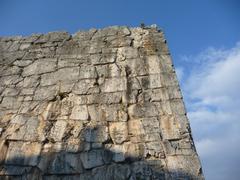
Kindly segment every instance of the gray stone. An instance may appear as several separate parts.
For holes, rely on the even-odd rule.
[[[126,59],[132,59],[137,58],[139,57],[138,52],[138,50],[132,47],[122,47],[118,48],[117,56],[117,60],[122,61]]]
[[[68,32],[51,32],[49,33],[48,34],[50,43],[51,42],[56,42],[70,39],[71,36],[70,36]]]
[[[166,116],[161,116],[160,126],[162,134],[163,139],[180,139],[181,137],[180,132],[179,128],[180,130],[180,125],[176,118],[174,116],[168,115],[169,116],[165,115]]]
[[[148,102],[141,104],[135,104],[128,107],[128,112],[130,117],[134,119],[134,118],[149,117],[157,116],[159,112],[157,107],[154,104],[150,103],[146,103]]]
[[[22,43],[19,48],[20,50],[24,50],[28,49],[31,45],[31,43]]]
[[[30,60],[18,60],[14,62],[14,65],[21,67],[23,67],[27,66],[33,62]]]
[[[21,115],[17,115],[12,118],[11,123],[12,131],[7,132],[9,135],[8,139],[13,140],[21,140],[30,141],[34,141],[38,140],[38,132],[37,130],[40,123],[38,117],[36,116],[31,116],[27,114],[19,114]]]
[[[12,76],[6,76],[0,77],[0,85],[3,86],[8,86],[15,85],[23,80],[24,79],[20,76],[18,75],[14,75]]]
[[[6,157],[6,162],[4,163],[11,165],[23,165],[32,166],[36,166],[38,162],[38,158],[40,154],[41,150],[41,144],[40,144],[36,142],[29,143],[31,142],[18,142],[14,141],[9,144],[9,146],[8,151]]]
[[[94,127],[86,127],[85,131],[84,129],[84,135],[83,133],[84,139],[87,142],[92,142],[96,143],[97,142],[101,142],[101,143],[105,142],[109,139],[108,132],[108,127],[106,126],[98,126]]]
[[[40,79],[39,76],[27,76],[29,77],[25,77],[23,81],[23,87],[35,87],[40,83]]]
[[[87,98],[87,104],[115,104],[119,103],[122,99],[122,92],[113,92],[115,93],[95,94],[89,95]]]
[[[119,64],[115,63],[113,64],[108,64],[100,66],[96,66],[96,69],[99,77],[107,78],[114,77],[122,77],[126,76],[125,68],[124,68]]]
[[[96,71],[94,67],[85,66],[81,66],[80,69],[79,75],[79,79],[84,79],[93,78],[97,78],[97,76]]]
[[[85,152],[81,153],[80,156],[83,166],[85,169],[89,169],[100,166],[104,165],[103,156],[104,155],[102,150],[91,150],[93,151]]]
[[[10,66],[8,67],[4,67],[6,68],[2,69],[1,75],[3,76],[14,75],[20,74],[21,70],[22,69],[17,66]]]
[[[105,54],[101,56],[97,55],[91,55],[90,57],[92,64],[97,65],[102,65],[107,64],[114,63],[116,59],[116,55],[112,54]]]
[[[57,94],[58,88],[55,86],[46,86],[48,87],[43,87],[39,88],[35,91],[34,100],[52,100],[54,99],[56,94]]]
[[[125,78],[112,78],[108,79],[105,79],[105,81],[102,88],[101,87],[102,92],[113,92],[122,91],[126,90],[127,87],[125,86],[127,85],[126,80]]]
[[[25,76],[26,76],[41,74],[55,71],[57,63],[56,65],[56,59],[40,59],[35,61],[31,64],[24,68],[22,75]]]
[[[53,160],[53,161],[50,162],[50,164],[45,164],[48,166],[47,169],[48,173],[53,174],[64,174],[62,175],[69,174],[74,174],[81,173],[83,172],[83,168],[81,162],[80,157],[78,154],[64,153],[58,153],[60,154],[56,154]]]
[[[74,106],[72,110],[72,112],[70,116],[70,119],[81,120],[88,120],[89,116],[87,106]]]
[[[127,123],[125,122],[114,122],[112,123],[111,123],[109,127],[110,135],[112,139],[115,144],[121,144],[128,139],[128,130]]]
[[[148,141],[157,141],[161,140],[159,126],[159,121],[154,117],[150,118],[149,116],[149,118],[145,118],[132,120],[128,121],[128,124],[129,134],[131,137],[131,141],[137,142]]]
[[[57,120],[53,127],[52,128],[50,132],[49,138],[54,141],[57,142],[57,141],[61,141],[65,132],[65,130],[67,126],[67,122],[63,120]]]
[[[0,175],[5,179],[12,176],[15,176],[15,179],[20,180],[22,175],[26,174],[24,173],[29,173],[31,171],[32,167],[13,165],[4,165],[0,171]],[[18,177],[20,178],[17,178]]]
[[[122,145],[118,145],[114,144],[113,146],[112,144],[110,148],[108,148],[113,154],[113,161],[116,162],[121,162],[125,161],[125,155],[126,151],[124,146]]]
[[[60,69],[57,71],[51,73],[43,74],[41,77],[41,84],[42,86],[46,86],[51,85],[58,84],[58,85],[61,91],[61,87],[67,82],[68,83],[73,82],[77,80],[78,80],[79,72],[79,68],[77,67],[72,67],[70,68],[66,68]]]
[[[112,106],[102,105],[98,105],[100,106],[94,105],[92,105],[88,106],[89,113],[91,120],[98,121],[107,121],[111,122],[120,121],[126,121],[128,120],[128,116],[126,110],[127,110],[125,106],[124,105],[114,104],[110,105]]]
[[[96,84],[96,80],[92,79],[82,79],[84,80],[79,80],[79,82],[77,82],[73,88],[73,93],[80,95],[92,94],[93,93],[98,93],[100,89],[99,88]]]
[[[2,92],[2,96],[17,96],[19,93],[19,89],[13,88],[7,88]]]

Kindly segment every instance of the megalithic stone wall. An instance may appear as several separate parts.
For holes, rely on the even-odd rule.
[[[120,27],[115,26],[98,30],[94,29],[70,35],[65,32],[53,32],[43,35],[34,35],[27,37],[0,37],[0,179],[52,179],[111,180],[128,179],[132,180],[147,179],[204,179],[199,159],[196,152],[177,79],[163,33],[155,27],[136,28]]]

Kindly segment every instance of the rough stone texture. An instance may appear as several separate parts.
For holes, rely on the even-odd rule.
[[[142,28],[132,28],[114,26],[98,30],[80,31],[73,35],[63,32],[53,32],[43,35],[34,35],[27,37],[0,37],[0,179],[80,179],[84,180],[101,179],[113,180],[124,179],[134,180],[143,179],[204,179],[198,156],[196,152],[178,83],[163,32],[154,26]]]

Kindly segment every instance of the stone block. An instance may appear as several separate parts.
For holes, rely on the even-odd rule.
[[[84,80],[79,80],[78,83],[76,83],[72,90],[73,92],[74,93],[78,95],[83,95],[90,94],[99,93],[100,89],[99,88],[96,84],[96,80],[94,79],[82,79]]]
[[[118,61],[122,61],[126,59],[132,59],[137,58],[139,57],[138,50],[136,48],[130,47],[120,47],[119,49],[118,47],[117,55],[117,59]]]
[[[131,105],[128,107],[128,111],[130,118],[134,119],[138,118],[149,117],[158,116],[158,114],[159,112],[157,107],[152,103],[146,102],[147,103],[139,104],[135,104]]]
[[[97,55],[92,55],[90,56],[91,62],[93,65],[101,65],[114,63],[116,60],[116,55],[114,54],[105,54],[101,56]]]
[[[3,76],[1,77],[0,75],[0,85],[3,86],[8,86],[15,85],[23,80],[23,78],[19,75],[14,75],[12,76]]]
[[[36,142],[31,142],[33,143],[28,142],[24,142],[20,141],[21,142],[13,141],[9,143],[8,152],[7,152],[5,164],[14,165],[19,165],[32,166],[36,166],[38,162],[38,160],[41,150],[41,144]]]
[[[167,87],[170,86],[178,86],[178,83],[177,78],[175,74],[176,73],[161,73],[161,79],[163,86]]]
[[[40,77],[38,76],[27,76],[29,77],[25,77],[23,81],[23,87],[36,87],[40,82]]]
[[[31,141],[35,141],[38,140],[39,135],[38,132],[38,127],[40,123],[38,118],[37,116],[33,116],[26,114],[20,114],[13,117],[10,123],[11,128],[8,129],[7,132],[9,135],[8,139],[13,140]]]
[[[100,66],[96,66],[97,73],[99,77],[103,78],[120,77],[125,77],[126,75],[125,68],[122,66],[116,63],[112,63],[114,64],[108,64]]]
[[[128,59],[126,59],[126,68],[128,72],[129,76],[141,76],[148,75],[149,73],[149,71],[147,63],[145,59],[141,57],[140,58]]]
[[[172,100],[170,103],[172,112],[172,114],[176,114],[185,115],[186,113],[184,104],[182,100],[183,99],[174,99],[176,100]]]
[[[127,159],[131,161],[136,161],[144,157],[145,149],[144,144],[140,143],[137,144],[133,143],[124,143],[125,157]]]
[[[110,123],[109,129],[111,138],[113,140],[114,144],[121,144],[128,139],[128,130],[127,123],[125,122],[112,122],[114,123]]]
[[[55,71],[56,69],[56,67],[57,63],[56,65],[57,60],[55,59],[40,59],[35,61],[31,64],[24,68],[22,75],[25,76],[35,75],[42,74]]]
[[[83,136],[85,141],[88,142],[92,142],[96,143],[100,142],[101,143],[106,142],[109,138],[108,132],[108,128],[109,127],[105,126],[98,125],[94,127],[85,127],[84,132],[83,130],[82,136]]]
[[[113,154],[113,157],[112,158],[114,162],[121,162],[125,161],[125,155],[126,151],[124,146],[122,145],[117,145],[116,144],[112,145],[109,149]]]
[[[73,67],[69,68],[64,68],[60,69],[57,71],[51,73],[45,74],[44,73],[41,77],[41,86],[47,86],[51,85],[58,84],[60,91],[61,89],[61,87],[66,83],[68,83],[76,81],[79,79],[79,67]]]
[[[104,83],[101,89],[103,91],[101,92],[109,93],[107,92],[112,92],[123,91],[127,89],[126,84],[127,86],[126,79],[124,78],[111,78],[109,79],[105,79]]]
[[[83,172],[83,168],[81,163],[80,156],[79,154],[75,154],[62,152],[54,155],[54,157],[51,161],[50,157],[47,160],[48,157],[41,159],[40,164],[41,166],[39,167],[43,170],[46,169],[46,171],[50,174],[60,174],[64,175],[69,174],[78,174]],[[45,159],[45,163],[44,161]],[[50,161],[48,161],[49,159]],[[44,167],[45,166],[47,167]]]
[[[120,92],[115,92],[113,93],[106,93],[98,94],[94,94],[87,96],[87,104],[115,104],[120,103],[120,102],[122,99],[122,94],[124,93]]]
[[[21,177],[26,174],[30,172],[32,168],[32,167],[25,166],[11,165],[5,165],[1,167],[0,174],[2,179],[5,179],[15,177],[14,179],[18,180],[22,179]]]
[[[79,79],[84,79],[93,78],[97,78],[97,74],[95,68],[96,67],[86,66],[81,66],[80,68],[79,75]]]
[[[136,119],[128,121],[128,124],[129,134],[133,136],[138,135],[150,135],[154,133],[160,133],[159,126],[159,120],[155,117],[148,117],[150,118],[146,118]]]
[[[126,105],[120,104],[112,104],[110,105],[92,105],[88,106],[89,113],[91,120],[96,121],[106,121],[110,122],[121,121],[127,121],[128,119],[127,110],[125,106]]]
[[[86,105],[82,105],[80,106],[74,106],[72,110],[72,112],[70,116],[70,119],[79,120],[88,120],[89,116],[87,107]]]
[[[162,71],[165,70],[161,68],[160,65],[160,61],[158,56],[157,55],[153,55],[151,56],[147,56],[146,59],[148,66],[149,70],[149,74],[158,74]]]
[[[49,138],[55,142],[61,141],[65,132],[67,126],[67,122],[63,120],[57,120],[56,122],[51,129],[49,136]]]
[[[90,151],[81,153],[80,156],[83,166],[85,169],[89,169],[104,165],[105,164],[104,159],[105,157],[103,156],[107,156],[104,152],[103,150],[92,150]]]
[[[19,94],[20,90],[16,88],[5,88],[3,92],[0,94],[3,96],[17,96]]]
[[[170,115],[164,115],[166,116],[161,116],[160,119],[160,126],[162,134],[163,139],[180,139],[181,137],[179,129],[180,129],[180,125],[174,116]]]
[[[54,86],[47,86],[45,87],[40,87],[36,89],[34,97],[34,100],[53,100],[55,97],[57,93],[58,89],[58,87]]]
[[[7,67],[9,66],[2,68],[1,67],[1,72],[2,70],[1,75],[3,76],[16,75],[21,73],[21,68],[20,68],[17,66],[13,66]]]

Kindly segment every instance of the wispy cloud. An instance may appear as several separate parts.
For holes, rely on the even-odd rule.
[[[181,67],[176,68],[180,78],[188,112],[197,148],[202,161],[204,171],[207,179],[230,180],[235,179],[240,176],[239,168],[240,164],[240,80],[240,43],[237,43],[235,47],[230,49],[223,49],[209,48],[205,50],[197,55],[189,56],[183,56],[182,59],[187,64],[187,67],[191,66],[191,68]]]

